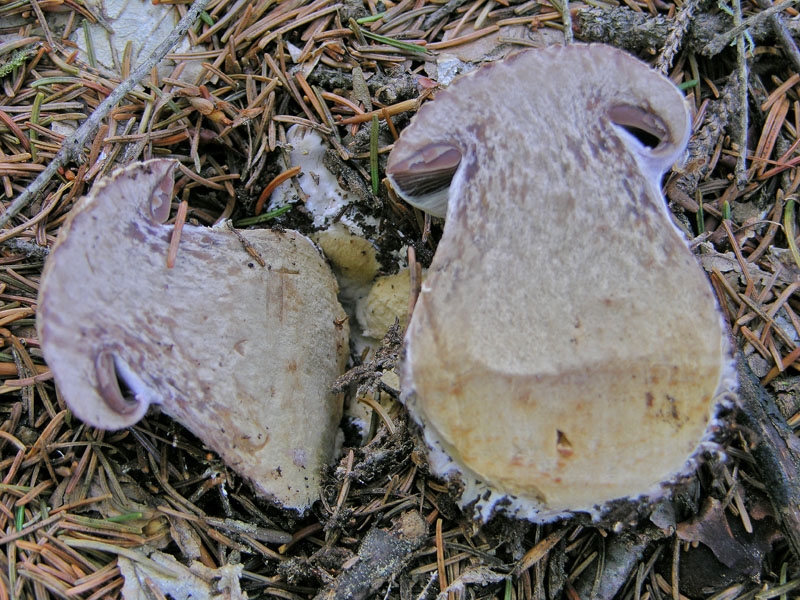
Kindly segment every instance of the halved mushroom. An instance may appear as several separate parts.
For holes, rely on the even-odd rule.
[[[463,76],[423,107],[402,133],[388,160],[387,175],[402,195],[424,210],[441,215],[442,189],[448,199],[444,231],[405,337],[402,397],[431,447],[431,464],[438,473],[463,480],[462,504],[474,503],[485,519],[501,499],[506,511],[541,522],[582,510],[597,516],[611,500],[659,496],[665,483],[686,470],[710,433],[721,398],[735,386],[730,344],[718,305],[682,234],[672,222],[660,191],[660,177],[684,151],[691,125],[682,95],[671,82],[626,53],[602,45],[577,45],[528,51]]]
[[[324,260],[308,239],[293,231],[240,231],[184,225],[174,268],[166,268],[166,258],[173,227],[165,224],[172,197],[174,160],[154,160],[132,165],[97,183],[69,216],[46,263],[39,294],[38,327],[43,353],[67,404],[78,417],[95,427],[117,429],[135,424],[154,403],[194,433],[259,490],[286,507],[303,510],[319,497],[319,469],[330,460],[341,407],[329,388],[343,368],[348,352],[348,327],[337,298],[337,284]],[[244,247],[244,241],[265,263],[263,267]]]

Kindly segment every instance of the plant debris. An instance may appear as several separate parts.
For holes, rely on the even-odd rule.
[[[152,547],[183,565],[202,564],[209,573],[240,572],[238,585],[247,596],[307,599],[336,588],[372,546],[366,536],[388,536],[387,567],[361,579],[372,598],[517,598],[626,598],[710,598],[730,600],[792,596],[800,583],[800,532],[796,481],[783,477],[796,467],[800,410],[796,380],[800,369],[800,262],[796,253],[796,196],[800,181],[800,73],[791,58],[800,15],[789,2],[768,10],[756,3],[643,0],[568,3],[533,0],[287,0],[160,2],[173,24],[185,16],[189,51],[170,50],[158,71],[126,43],[109,68],[92,60],[90,47],[107,43],[114,26],[93,3],[41,0],[0,1],[0,393],[0,548],[0,598],[121,598],[126,584],[120,557]],[[654,528],[643,514],[620,520],[623,533],[577,519],[536,526],[497,518],[478,528],[455,508],[450,488],[432,476],[385,378],[398,360],[400,334],[382,350],[364,346],[352,358],[355,370],[340,388],[348,401],[367,396],[376,415],[362,440],[345,447],[339,466],[324,475],[321,499],[305,518],[282,511],[264,501],[195,437],[164,415],[152,414],[133,427],[112,433],[90,428],[69,413],[45,366],[35,329],[36,299],[43,262],[70,210],[101,176],[140,159],[171,158],[181,163],[170,220],[184,204],[186,223],[207,225],[255,218],[258,198],[276,176],[298,165],[288,164],[287,129],[296,123],[314,130],[331,146],[357,209],[380,224],[366,232],[383,276],[405,267],[409,247],[428,265],[442,231],[441,224],[398,200],[383,180],[386,157],[398,132],[453,72],[471,69],[464,54],[486,56],[483,47],[511,49],[564,38],[565,22],[577,41],[610,42],[662,67],[687,96],[694,121],[690,160],[663,182],[675,218],[696,244],[732,330],[751,393],[763,412],[747,404],[725,434],[725,463],[710,455],[668,505],[672,523]],[[691,585],[692,565],[687,543],[676,537],[676,524],[692,522],[712,498],[727,521],[741,524],[737,539],[746,547],[768,494],[782,535],[746,571],[704,587]],[[288,209],[254,225],[316,232],[300,194]],[[393,523],[412,512],[429,526],[413,548],[399,544]],[[587,239],[602,245],[602,232],[590,231]],[[169,47],[185,36],[176,29]],[[143,592],[158,598],[155,584]]]

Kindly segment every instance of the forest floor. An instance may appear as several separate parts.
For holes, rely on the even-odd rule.
[[[800,56],[792,37],[800,31],[795,2],[700,3],[694,0],[597,0],[570,3],[568,15],[548,0],[281,0],[211,0],[182,43],[111,111],[96,115],[95,128],[70,156],[58,155],[67,136],[91,115],[145,55],[139,41],[164,38],[146,26],[104,51],[121,7],[58,0],[0,0],[0,202],[0,378],[0,598],[120,598],[166,598],[404,598],[504,598],[736,599],[800,597],[800,456],[793,428],[800,425],[800,271],[794,201],[800,178]],[[312,234],[317,227],[300,200],[271,212],[266,203],[275,178],[287,169],[286,130],[295,123],[313,128],[333,147],[327,161],[356,199],[353,210],[374,227],[363,229],[384,274],[405,266],[408,246],[423,266],[429,265],[443,226],[397,199],[383,178],[386,159],[397,134],[453,74],[530,46],[563,43],[566,30],[576,42],[603,42],[626,50],[660,69],[685,92],[695,118],[688,162],[663,182],[675,221],[689,235],[719,298],[740,353],[741,407],[731,411],[717,435],[723,451],[704,457],[695,474],[655,508],[632,508],[625,527],[580,516],[540,525],[499,516],[477,525],[459,510],[452,486],[432,475],[417,432],[400,403],[384,397],[364,440],[350,427],[339,462],[326,472],[320,500],[302,517],[269,504],[185,428],[156,411],[128,430],[106,432],[87,427],[70,414],[42,357],[35,326],[39,282],[46,257],[74,203],[113,168],[160,156],[181,161],[171,219],[183,203],[187,222],[207,226],[230,218],[237,227],[280,227]],[[395,330],[362,354],[352,353],[345,402],[356,403],[358,393],[380,399],[380,392],[356,384],[374,382],[396,366],[402,336]],[[166,14],[167,33],[191,5],[169,1],[150,7]],[[57,169],[28,197],[21,194],[55,159]]]

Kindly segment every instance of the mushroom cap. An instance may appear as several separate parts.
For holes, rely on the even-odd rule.
[[[682,95],[670,81],[627,53],[603,45],[576,45],[527,51],[463,76],[421,108],[394,147],[386,169],[396,189],[414,205],[446,218],[443,234],[406,333],[402,397],[432,450],[431,463],[439,474],[461,477],[465,484],[462,505],[476,501],[483,517],[489,517],[494,502],[504,498],[507,511],[541,522],[582,510],[597,515],[610,500],[659,496],[665,483],[686,470],[709,433],[721,396],[735,385],[729,339],[712,289],[667,210],[660,188],[660,177],[684,151],[691,123]]]
[[[288,508],[304,509],[319,496],[319,471],[331,458],[341,407],[329,388],[343,369],[348,352],[348,328],[331,271],[309,239],[291,231],[253,230],[239,233],[267,264],[260,266],[233,231],[184,225],[174,268],[165,266],[173,225],[164,225],[172,200],[174,160],[153,160],[131,165],[98,182],[69,215],[47,261],[40,286],[37,325],[44,356],[71,411],[92,426],[115,430],[135,424],[153,403],[188,428],[258,489]],[[120,380],[134,393],[126,398]]]

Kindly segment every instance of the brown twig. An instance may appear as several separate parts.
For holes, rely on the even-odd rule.
[[[692,18],[699,6],[699,0],[689,0],[682,5],[674,21],[674,26],[668,35],[655,66],[655,69],[665,74],[669,72],[675,55],[680,47],[685,34],[691,23]]]
[[[739,80],[739,117],[737,143],[739,152],[735,172],[736,183],[740,190],[747,185],[747,149],[749,116],[748,99],[748,69],[745,44],[745,37],[743,33],[737,37],[737,72]],[[741,0],[733,0],[734,24],[738,26],[742,24]]]
[[[60,149],[44,170],[36,178],[12,203],[0,217],[0,228],[5,227],[9,222],[14,217],[40,194],[61,166],[78,159],[87,142],[116,104],[130,92],[164,57],[183,37],[207,5],[210,0],[194,0],[189,10],[172,31],[153,51],[150,56],[136,67],[129,77],[122,81],[77,129],[65,139]]]

